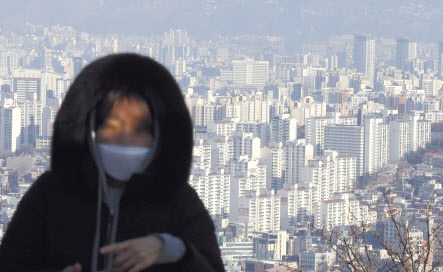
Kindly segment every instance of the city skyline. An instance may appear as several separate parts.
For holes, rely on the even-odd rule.
[[[100,57],[115,53],[132,52],[148,56],[164,65],[174,77],[179,85],[193,125],[194,144],[188,182],[198,195],[213,220],[217,239],[227,271],[253,271],[258,265],[269,269],[287,266],[309,271],[334,269],[338,272],[350,262],[347,257],[340,259],[340,253],[324,235],[336,231],[342,236],[352,236],[355,225],[360,232],[353,239],[374,230],[383,230],[383,235],[365,245],[354,239],[359,248],[371,247],[371,256],[382,266],[389,262],[394,267],[402,262],[385,257],[395,255],[404,236],[412,241],[412,251],[405,257],[412,262],[427,254],[430,259],[416,265],[442,267],[443,251],[423,227],[441,226],[443,166],[443,80],[442,41],[429,42],[401,34],[385,37],[363,32],[346,35],[331,34],[325,42],[306,42],[297,51],[284,36],[249,35],[222,37],[199,41],[185,28],[175,28],[153,35],[92,34],[68,25],[40,25],[28,24],[14,35],[3,27],[0,33],[0,217],[0,235],[4,233],[22,198],[42,173],[50,169],[53,126],[59,110],[72,83],[84,67]],[[392,226],[399,216],[411,224],[411,232],[400,236]],[[380,243],[396,245],[396,249],[387,253],[388,247],[380,247]],[[409,224],[401,226],[409,230]]]
[[[436,42],[442,38],[437,34],[443,31],[443,4],[437,0],[421,2],[413,0],[401,1],[384,1],[340,0],[332,2],[321,0],[312,1],[264,0],[255,1],[235,0],[230,1],[210,0],[189,0],[185,1],[171,0],[161,1],[151,0],[142,2],[133,0],[129,1],[112,0],[84,1],[62,1],[39,0],[6,4],[0,13],[0,23],[1,27],[20,29],[25,23],[51,25],[59,24],[73,26],[81,31],[97,34],[109,34],[107,33],[154,35],[159,34],[172,28],[184,28],[197,40],[213,39],[217,35],[228,36],[238,36],[250,34],[259,34],[285,37],[292,46],[299,47],[299,42],[320,41],[325,40],[333,33],[340,35],[350,35],[365,33],[380,37],[405,36],[420,40]]]

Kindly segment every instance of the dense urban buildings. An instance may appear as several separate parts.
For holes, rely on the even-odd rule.
[[[336,231],[342,236],[350,235],[349,229],[356,226],[376,231],[385,226],[383,240],[402,249],[391,219],[412,218],[410,236],[414,254],[425,254],[430,243],[434,262],[443,256],[424,230],[423,222],[439,222],[438,214],[443,208],[442,170],[443,162],[442,132],[443,112],[443,42],[424,42],[407,37],[386,39],[366,34],[333,36],[328,42],[307,44],[296,54],[285,54],[285,38],[255,35],[253,47],[249,39],[223,37],[218,40],[196,42],[185,30],[177,29],[155,36],[94,35],[66,26],[41,26],[28,24],[22,35],[5,31],[0,33],[0,142],[1,184],[0,237],[4,232],[22,196],[39,175],[49,168],[52,128],[57,112],[72,81],[85,65],[103,55],[119,52],[135,52],[152,57],[166,66],[178,81],[194,125],[193,162],[189,182],[196,191],[214,220],[217,236],[227,271],[278,271],[283,266],[309,271],[340,271],[340,255],[321,234]],[[371,253],[381,262],[387,262],[386,252],[374,241],[370,241]]]

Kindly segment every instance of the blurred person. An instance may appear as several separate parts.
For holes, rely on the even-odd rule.
[[[51,167],[37,179],[22,198],[13,216],[0,245],[0,271],[59,271],[68,272],[91,271],[224,271],[212,220],[195,191],[188,183],[192,158],[193,139],[192,122],[179,87],[173,77],[162,65],[147,57],[131,53],[109,55],[94,61],[85,67],[70,86],[56,117],[51,148]]]

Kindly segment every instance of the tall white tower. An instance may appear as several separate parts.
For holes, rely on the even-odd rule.
[[[374,81],[375,65],[375,40],[372,36],[364,34],[365,35],[355,35],[354,40],[354,66],[357,70],[357,72],[366,74],[371,83],[375,82]]]
[[[381,116],[369,115],[365,117],[363,123],[365,128],[364,133],[364,138],[365,142],[364,147],[364,173],[372,174],[382,167],[386,165],[389,161],[389,125],[385,123]]]

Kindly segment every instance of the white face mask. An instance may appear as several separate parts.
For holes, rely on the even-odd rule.
[[[133,173],[140,173],[145,169],[142,169],[143,163],[149,154],[150,148],[146,147],[130,146],[115,145],[107,144],[102,144],[98,143],[98,147],[101,158],[104,168],[105,172],[114,178],[118,180],[125,181],[129,180]]]

